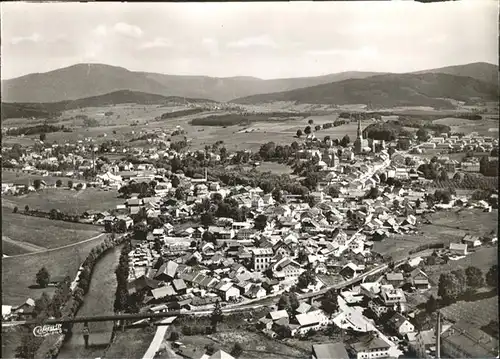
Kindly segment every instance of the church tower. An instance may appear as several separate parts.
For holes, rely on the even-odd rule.
[[[358,120],[357,137],[354,143],[354,148],[355,154],[361,154],[362,152],[363,144],[363,140],[361,128],[361,122],[359,118]]]

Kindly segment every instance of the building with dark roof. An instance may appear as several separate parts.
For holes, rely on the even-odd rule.
[[[473,327],[467,323],[457,323],[441,335],[441,357],[454,358],[493,358],[498,357],[499,353],[498,348],[498,340],[492,337],[478,328]]]

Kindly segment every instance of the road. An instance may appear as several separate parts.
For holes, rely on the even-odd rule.
[[[145,354],[144,353],[143,359],[153,359],[160,348],[161,345],[164,340],[165,335],[168,329],[168,324],[171,324],[177,317],[170,317],[165,319],[160,322],[162,325],[157,326],[156,332],[154,337],[151,342],[149,347]],[[166,350],[170,349],[167,344]]]
[[[96,239],[109,233],[102,233],[98,235],[85,240],[59,247],[50,249],[46,249],[30,253],[22,254],[18,255],[14,255],[6,257],[4,258],[17,258],[44,253],[50,252],[70,247],[82,244]]]

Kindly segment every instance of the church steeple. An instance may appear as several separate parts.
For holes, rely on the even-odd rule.
[[[359,118],[358,119],[357,135],[357,138],[362,139],[361,124],[361,122]]]

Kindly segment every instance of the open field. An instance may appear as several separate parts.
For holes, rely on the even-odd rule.
[[[106,191],[95,188],[87,188],[81,191],[71,190],[64,188],[47,188],[36,192],[32,192],[21,196],[4,196],[2,206],[10,208],[17,206],[19,210],[23,210],[26,205],[33,209],[48,211],[52,209],[57,209],[65,213],[73,215],[81,214],[87,210],[108,211],[116,208],[116,205],[125,203],[123,199],[117,197],[118,193],[115,191]]]
[[[498,311],[498,296],[492,296],[494,297],[471,302],[461,301],[448,306],[441,309],[441,312],[445,318],[454,322],[465,321],[475,327],[479,327],[487,325],[491,321],[498,321],[499,316]]]
[[[136,329],[128,329],[123,332],[119,331],[116,333],[116,337],[114,341],[110,346],[102,357],[108,359],[112,359],[116,358],[119,359],[123,358],[138,359],[142,359],[148,348],[154,336],[154,332],[150,333],[146,332],[146,330],[142,328]]]
[[[37,175],[26,172],[6,169],[2,169],[1,178],[3,183],[24,183],[28,184],[28,181],[32,182],[37,179],[45,181],[49,186],[56,184],[57,180],[61,180],[65,186],[68,180],[69,179],[64,177],[44,176]]]
[[[18,241],[22,242],[18,246],[26,248],[30,243],[40,248],[47,249],[55,248],[76,243],[80,241],[88,239],[102,233],[102,227],[85,224],[76,223],[52,220],[38,217],[26,216],[20,213],[14,214],[8,209],[2,208],[2,235],[10,239],[5,241],[2,237],[2,242],[10,242],[13,246]],[[7,255],[13,255],[4,249],[3,253]]]
[[[440,274],[450,272],[454,270],[461,269],[465,270],[467,267],[472,266],[476,267],[482,270],[484,274],[494,265],[497,263],[498,246],[484,246],[486,247],[481,247],[475,250],[475,252],[470,253],[464,258],[458,260],[450,261],[445,264],[426,266],[424,270],[428,275],[433,285],[438,285]]]
[[[11,257],[3,258],[2,263],[2,300],[5,305],[20,305],[28,298],[38,298],[44,291],[51,295],[55,290],[55,288],[49,288],[41,289],[32,287],[35,283],[35,276],[41,267],[45,266],[51,275],[55,277],[69,275],[72,281],[80,266],[92,248],[106,240],[106,236],[100,236],[98,238],[71,246],[51,251],[36,253],[19,257]]]
[[[466,234],[483,235],[489,234],[492,230],[496,230],[498,223],[498,211],[495,210],[490,213],[477,209],[466,209],[459,211],[442,211],[427,215],[433,224],[422,224],[418,226],[419,234],[413,235],[392,235],[382,241],[374,243],[374,251],[383,255],[388,253],[395,259],[399,259],[407,257],[410,250],[421,245],[435,243],[443,243],[448,244],[452,242],[459,242]]]
[[[268,338],[262,334],[239,330],[234,330],[230,331],[220,331],[215,334],[207,335],[181,336],[180,340],[188,349],[202,349],[207,345],[211,344],[230,353],[236,341],[241,344],[244,350],[240,357],[247,359],[258,359],[262,358],[271,359],[292,358],[297,358],[304,359],[310,357],[310,347],[308,351],[296,348],[279,341]]]
[[[481,135],[494,137],[498,138],[499,134],[498,131],[492,131],[489,129],[497,129],[499,125],[498,117],[496,118],[489,116],[484,116],[483,119],[476,121],[458,118],[450,117],[434,120],[433,123],[446,125],[450,127],[452,132],[464,133],[467,134],[472,132],[476,132]]]

